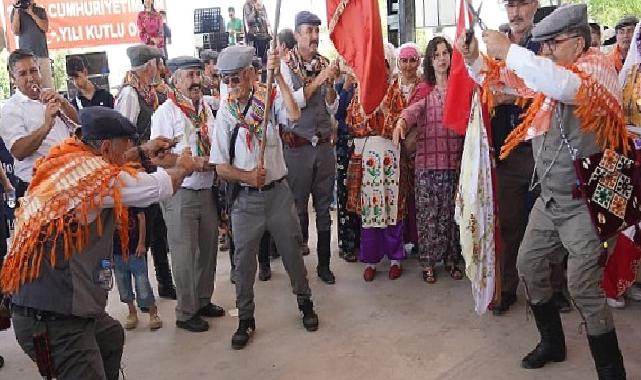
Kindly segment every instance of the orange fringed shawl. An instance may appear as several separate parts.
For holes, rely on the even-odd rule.
[[[76,139],[70,138],[51,149],[47,156],[40,159],[36,162],[33,179],[26,195],[21,201],[21,206],[17,211],[16,233],[0,276],[0,285],[5,293],[14,293],[24,284],[39,277],[43,258],[48,259],[52,267],[56,265],[56,241],[63,238],[64,259],[69,260],[72,255],[80,253],[88,245],[89,231],[89,214],[96,213],[97,232],[102,235],[102,222],[100,218],[100,208],[105,197],[113,197],[117,225],[128,225],[127,209],[123,207],[120,196],[121,181],[117,179],[120,172],[125,171],[135,177],[137,171],[133,165],[120,166],[109,163],[89,150],[87,146]],[[126,256],[128,243],[128,228],[119,228],[122,251]],[[51,242],[51,251],[45,252],[45,242]]]
[[[589,49],[575,64],[565,67],[581,77],[581,85],[576,96],[576,103],[575,114],[580,121],[583,133],[594,133],[598,144],[603,148],[622,149],[627,152],[627,132],[625,127],[621,95],[617,74],[611,62],[606,56],[594,49]],[[532,101],[520,124],[508,136],[501,150],[500,158],[505,159],[521,142],[546,133],[549,129],[552,122],[553,113],[558,102],[540,93],[536,93],[527,87],[522,79],[513,72],[507,69],[504,63],[485,57],[486,68],[484,84],[484,99],[491,108],[495,105],[491,95],[493,90],[512,89],[522,98],[518,101],[522,106],[528,101]]]

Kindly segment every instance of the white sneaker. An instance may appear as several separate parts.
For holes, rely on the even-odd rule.
[[[620,309],[624,308],[626,306],[625,301],[626,300],[622,297],[619,297],[615,299],[611,298],[607,298],[607,303],[611,308]]]
[[[625,296],[629,299],[635,301],[641,302],[641,285],[634,284],[636,285],[633,285],[626,291]]]

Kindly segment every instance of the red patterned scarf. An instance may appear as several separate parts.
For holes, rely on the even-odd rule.
[[[199,113],[195,108],[192,102],[184,96],[175,91],[170,91],[168,94],[168,98],[175,103],[190,121],[197,134],[197,150],[196,155],[200,157],[209,156],[211,147],[211,142],[209,137],[208,120],[208,116],[206,110],[206,106],[202,100],[200,102]]]

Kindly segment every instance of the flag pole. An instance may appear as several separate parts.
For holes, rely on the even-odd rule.
[[[272,88],[274,80],[274,70],[270,69],[267,74],[267,97],[265,101],[265,113],[262,127],[263,135],[260,146],[259,157],[259,168],[264,169],[264,158],[266,146],[268,124],[270,119],[272,103]],[[282,0],[276,0],[276,11],[273,29],[270,51],[275,51],[277,47],[277,38],[280,16],[281,4]]]

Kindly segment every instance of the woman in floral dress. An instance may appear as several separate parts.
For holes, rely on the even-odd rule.
[[[391,140],[395,124],[404,106],[404,100],[398,81],[391,77],[391,68],[395,61],[393,47],[387,43],[385,50],[387,66],[388,90],[378,110],[371,115],[365,115],[359,100],[358,95],[354,95],[348,111],[347,120],[351,134],[354,138],[354,155],[362,157],[362,177],[360,189],[349,188],[349,192],[358,191],[360,196],[361,236],[360,261],[366,264],[364,275],[364,281],[372,281],[376,273],[376,266],[385,255],[391,260],[389,279],[393,280],[399,278],[402,272],[400,261],[405,258],[403,243],[403,232],[407,189],[402,189],[400,185],[401,171],[400,158],[400,149],[395,146]]]
[[[140,40],[143,44],[154,46],[160,49],[164,50],[164,30],[163,17],[154,7],[154,0],[143,0],[144,10],[138,13],[137,22]]]
[[[463,148],[463,137],[444,127],[442,123],[442,116],[448,81],[452,49],[447,40],[441,37],[436,37],[430,41],[426,50],[424,65],[425,81],[432,89],[424,100],[415,103],[403,111],[394,132],[394,140],[397,144],[411,128],[418,128],[415,164],[415,184],[419,246],[419,259],[423,267],[423,280],[430,284],[437,282],[434,267],[437,262],[443,260],[452,277],[457,280],[462,278],[462,272],[458,266],[461,256],[458,229],[454,218],[456,189],[458,184],[461,157]]]

